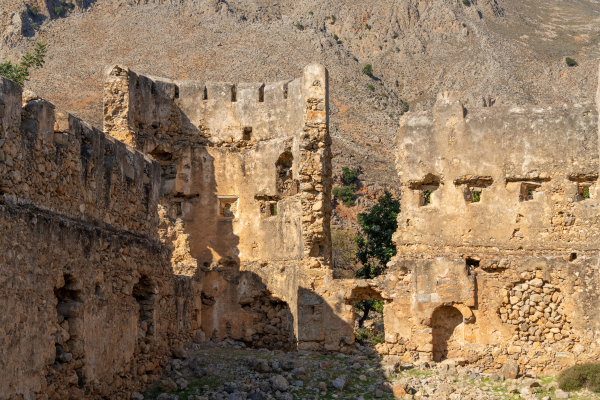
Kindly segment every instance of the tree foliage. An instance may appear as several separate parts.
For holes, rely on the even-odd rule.
[[[360,174],[357,169],[350,169],[347,167],[342,167],[342,178],[344,182],[346,185],[350,185],[354,183],[358,178],[359,174]]]
[[[354,199],[355,189],[355,185],[350,186],[334,187],[332,192],[335,197],[341,200],[343,204],[347,206],[351,206],[355,204]]]
[[[21,59],[21,63],[13,64],[10,60],[0,64],[0,75],[12,80],[21,86],[24,86],[25,82],[29,80],[30,71],[35,69],[42,68],[45,62],[46,51],[46,46],[43,42],[38,42],[33,52],[34,53],[27,52]]]
[[[358,249],[355,256],[362,265],[357,271],[355,276],[360,279],[372,279],[382,274],[387,264],[396,253],[396,249],[392,241],[392,236],[397,229],[397,217],[400,211],[400,202],[387,192],[378,200],[378,204],[374,205],[368,213],[358,213],[358,222],[362,229],[363,235],[356,238]],[[383,300],[368,299],[358,303],[357,308],[363,312],[363,316],[359,319],[359,327],[362,328],[371,310],[383,309]]]
[[[354,276],[356,267],[356,259],[355,255],[357,250],[356,235],[353,230],[332,229],[331,233],[333,262],[334,270],[338,278],[351,278]]]
[[[373,72],[373,68],[371,64],[367,64],[363,67],[362,72],[370,76],[372,76]]]
[[[387,264],[396,253],[396,249],[392,241],[392,236],[397,229],[397,217],[400,211],[400,203],[387,190],[384,195],[378,200],[378,204],[374,205],[368,213],[362,213],[358,214],[358,222],[362,229],[364,235],[357,238],[358,251],[357,252],[357,259],[363,265],[361,269],[357,271],[356,278],[371,279],[381,275]]]

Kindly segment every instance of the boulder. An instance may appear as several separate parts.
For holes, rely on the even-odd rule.
[[[178,387],[176,383],[170,378],[162,378],[157,384],[157,388],[162,391],[176,391]]]
[[[339,377],[335,379],[332,383],[333,387],[341,391],[342,390],[343,390],[345,386],[347,381],[347,377],[344,375],[340,375]]]
[[[289,389],[289,384],[286,378],[281,375],[276,375],[271,378],[271,382],[272,388],[275,391],[287,392]]]
[[[517,376],[519,372],[519,366],[517,362],[511,359],[508,359],[499,371],[500,375],[504,376],[507,379],[515,379]]]
[[[187,353],[184,349],[180,348],[177,348],[173,350],[173,356],[180,359],[186,359],[188,358],[188,354]]]

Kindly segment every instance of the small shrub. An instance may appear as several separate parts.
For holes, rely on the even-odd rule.
[[[375,87],[373,85],[369,84],[367,86],[371,91],[375,91]]]
[[[392,113],[390,114],[389,115],[390,118],[394,118],[394,114]]]
[[[333,195],[337,198],[341,200],[343,204],[347,206],[351,206],[355,204],[354,199],[355,189],[354,185],[349,185],[351,186],[335,187],[333,189]]]
[[[392,36],[393,40],[394,39],[398,38],[399,35],[395,32],[394,32]]]
[[[373,69],[371,64],[367,64],[363,67],[362,72],[370,76],[372,76],[373,72]]]
[[[309,15],[313,16],[312,15],[314,14],[313,11],[309,11]]]
[[[382,92],[381,91],[381,95],[382,97],[387,99],[389,96],[386,94],[388,93]]]
[[[366,146],[371,147],[372,147],[371,144],[367,143],[366,142]]]
[[[359,173],[357,169],[351,169],[347,167],[342,167],[342,178],[345,184],[349,185],[353,183],[358,179]]]
[[[404,102],[403,107],[403,113],[405,113],[409,111],[409,104],[406,102]]]
[[[569,57],[566,57],[565,61],[566,63],[569,67],[573,67],[578,65],[577,61]]]
[[[470,6],[470,1],[468,0],[462,0],[462,2],[463,4],[468,6],[469,4]]]
[[[336,17],[333,15],[331,15],[331,25],[335,24],[336,20]]]
[[[339,39],[340,38],[336,35],[338,34],[334,34],[333,36],[334,40],[338,41]]]
[[[365,28],[369,30],[373,27],[372,26],[368,24],[365,24]]]
[[[396,52],[400,52],[400,49],[397,47],[395,48]]]
[[[38,10],[36,6],[32,6],[30,7],[29,7],[28,11],[31,15],[35,17],[36,16],[38,15]]]
[[[382,45],[379,45],[380,50],[382,50]]]
[[[39,26],[37,23],[31,23],[30,25],[32,29],[36,30]]]
[[[67,2],[67,6],[71,9],[74,9],[75,5],[71,2],[70,2],[68,4]]]
[[[341,40],[337,40],[337,44],[342,44],[342,41]]]
[[[54,6],[54,11],[57,16],[60,16],[62,14],[63,10],[63,8],[59,6],[55,7]]]
[[[576,365],[565,370],[560,374],[557,380],[560,388],[565,391],[572,391],[586,388],[591,390],[594,392],[600,392],[600,363],[587,363],[585,364]]]
[[[300,30],[304,30],[304,25],[302,23],[298,22],[297,22],[295,26],[296,28]]]

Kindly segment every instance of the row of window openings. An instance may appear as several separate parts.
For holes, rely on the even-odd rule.
[[[224,218],[235,218],[235,209],[234,211],[236,201],[227,202],[221,201],[220,216]],[[269,210],[270,216],[277,216],[278,211],[277,210],[277,203],[269,203]]]
[[[519,197],[519,201],[530,201],[534,200],[534,193],[539,186],[536,185],[536,187],[526,186],[525,185]],[[574,202],[582,201],[590,198],[590,186],[579,185],[578,188],[578,192],[574,199]],[[470,188],[470,193],[467,200],[471,203],[477,203],[481,201],[481,197],[483,188]],[[431,203],[431,196],[436,189],[427,189],[423,191],[423,207]]]

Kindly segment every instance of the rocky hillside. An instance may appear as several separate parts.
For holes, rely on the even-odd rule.
[[[49,51],[46,67],[34,73],[29,85],[32,90],[97,126],[101,126],[102,105],[101,101],[102,71],[106,65],[120,62],[144,74],[183,79],[242,81],[249,79],[267,81],[287,79],[297,76],[305,64],[315,61],[325,64],[330,70],[332,127],[336,172],[343,166],[362,167],[364,180],[393,186],[396,179],[393,163],[393,145],[398,119],[407,103],[412,110],[431,106],[438,91],[458,91],[468,106],[537,103],[585,102],[593,100],[597,79],[600,3],[586,0],[382,0],[376,2],[353,0],[173,0],[161,1],[115,0],[26,0],[0,0],[0,60],[17,59],[38,41],[47,42]],[[564,61],[565,55],[577,59],[579,66],[569,68]],[[373,76],[364,75],[362,68],[369,62],[373,67]]]

